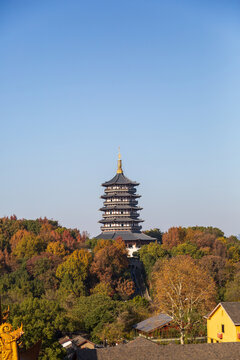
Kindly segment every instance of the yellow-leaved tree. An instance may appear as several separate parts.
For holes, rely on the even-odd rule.
[[[46,252],[48,253],[62,257],[63,257],[67,254],[66,253],[65,247],[63,243],[59,241],[53,241],[55,242],[50,242],[47,247]]]
[[[180,341],[182,345],[184,342],[185,332],[193,326],[195,322],[200,320],[202,316],[212,309],[215,304],[216,291],[214,282],[209,273],[198,265],[195,260],[188,256],[178,256],[173,258],[163,260],[157,270],[152,273],[152,283],[154,291],[154,299],[159,311],[167,314],[172,317],[180,333]]]
[[[85,249],[79,249],[74,251],[71,255],[68,256],[64,262],[59,265],[56,271],[56,275],[61,281],[61,287],[77,296],[83,295],[85,291],[85,281],[88,275],[89,266],[91,265],[92,255]]]

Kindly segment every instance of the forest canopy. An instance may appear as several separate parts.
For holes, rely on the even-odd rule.
[[[42,342],[41,359],[63,359],[64,351],[57,341],[59,337],[76,332],[85,332],[93,342],[100,343],[106,340],[110,344],[134,337],[132,325],[162,310],[174,317],[170,312],[171,307],[165,295],[168,288],[170,276],[172,281],[176,281],[171,269],[189,269],[189,276],[181,278],[186,290],[191,288],[193,280],[200,289],[203,285],[208,291],[203,294],[202,301],[195,306],[189,318],[189,326],[186,326],[185,337],[205,331],[202,315],[219,301],[240,301],[239,285],[240,281],[240,241],[234,236],[226,237],[221,230],[213,227],[173,227],[163,234],[158,227],[145,232],[159,240],[144,246],[134,255],[143,263],[142,277],[146,283],[150,296],[147,300],[136,293],[136,287],[131,275],[126,247],[121,237],[114,241],[90,239],[87,233],[61,226],[57,221],[46,219],[27,220],[14,217],[0,218],[0,291],[4,308],[10,307],[10,320],[15,328],[23,323],[25,333],[23,337],[23,346],[28,348],[41,338]],[[183,321],[175,317],[175,323]],[[201,318],[195,315],[201,313]]]

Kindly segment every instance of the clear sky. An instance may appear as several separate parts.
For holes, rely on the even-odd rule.
[[[47,0],[35,1],[0,0],[0,212],[0,216],[16,214],[18,218],[48,217],[59,220],[62,225],[86,230],[93,236],[100,232],[99,224],[102,188],[101,183],[113,177],[116,172],[118,145],[121,149],[125,175],[141,184],[137,191],[143,196],[140,200],[144,229],[155,227],[165,230],[172,226],[212,225],[221,228],[227,235],[240,233],[240,169],[239,165],[240,111],[240,2],[231,0],[100,0]]]

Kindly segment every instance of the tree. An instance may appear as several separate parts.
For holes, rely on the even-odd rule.
[[[110,285],[109,283],[101,282],[100,282],[92,289],[90,290],[91,294],[100,294],[104,296],[107,296],[112,297],[114,293],[114,291]]]
[[[238,263],[240,259],[240,251],[239,246],[235,246],[233,245],[228,248],[228,257],[232,263]]]
[[[195,320],[196,313],[200,316],[204,315],[209,310],[213,307],[216,294],[215,285],[213,280],[205,270],[201,269],[191,257],[187,256],[178,256],[171,259],[162,260],[162,266],[158,271],[153,274],[155,301],[159,310],[164,312],[171,316],[176,324],[180,332],[180,340],[182,345],[184,342],[185,331],[190,329],[196,319]]]
[[[159,244],[155,242],[154,242],[147,245],[142,246],[139,251],[139,255],[140,259],[143,263],[146,274],[149,276],[155,263],[158,259],[166,256],[167,254],[166,250],[164,250],[162,246]]]
[[[7,251],[7,249],[3,250],[5,251],[0,250],[0,270],[1,274],[2,274],[8,270],[9,270],[10,261],[10,257]]]
[[[60,256],[62,257],[66,255],[66,252],[64,244],[59,241],[55,241],[57,242],[50,242],[47,247],[46,252],[55,255]]]
[[[19,259],[24,258],[28,258],[32,257],[32,256],[40,253],[46,248],[46,244],[42,238],[26,230],[19,230],[16,234],[15,233],[11,239],[11,246],[13,255],[14,255]]]
[[[114,321],[110,323],[110,322],[103,324],[100,329],[98,326],[94,329],[94,333],[103,341],[107,341],[108,344],[112,345],[123,341],[123,339],[128,339],[134,337],[133,325],[141,321],[149,315],[146,309],[145,305],[143,306],[138,303],[138,305],[132,301],[124,302],[118,302],[115,311]]]
[[[199,263],[201,267],[208,271],[211,276],[214,280],[217,286],[222,287],[224,286],[227,280],[229,280],[229,276],[233,271],[231,264],[226,261],[227,260],[220,257],[221,256],[207,255],[202,258]]]
[[[120,238],[112,243],[102,248],[95,253],[94,259],[91,266],[91,273],[97,276],[98,279],[102,282],[108,282],[112,285],[113,281],[118,279],[122,274],[128,267],[127,251],[124,243]]]
[[[216,235],[212,233],[210,233],[206,231],[201,230],[197,228],[187,228],[186,231],[185,241],[190,242],[197,245],[199,249],[200,248],[204,248],[208,247],[211,249],[213,246],[214,242],[216,239]]]
[[[48,290],[55,290],[58,288],[59,282],[55,275],[56,269],[61,262],[61,257],[47,253],[42,253],[42,254],[34,256],[26,261],[26,268],[28,272],[31,276],[36,284],[41,284],[45,292]]]
[[[72,331],[71,325],[63,309],[54,301],[50,301],[34,298],[28,298],[20,304],[12,305],[10,312],[10,317],[13,327],[17,327],[22,323],[23,325],[24,335],[22,339],[26,348],[29,348],[39,340],[42,339],[41,356],[41,360],[54,359],[52,360],[62,359],[65,353],[57,341],[59,335],[63,331],[69,330]]]
[[[78,298],[76,303],[72,311],[72,318],[78,320],[78,326],[80,330],[86,331],[92,334],[93,330],[97,328],[96,332],[101,330],[104,324],[113,322],[116,317],[117,302],[113,300],[109,297],[104,295],[98,294],[87,296],[82,296]],[[95,341],[98,339],[94,339]]]
[[[162,243],[162,237],[163,233],[161,232],[159,228],[155,228],[153,229],[152,229],[144,231],[143,232],[147,235],[156,239],[157,239],[158,242]]]
[[[97,240],[96,244],[93,249],[93,252],[96,253],[100,250],[108,246],[112,245],[113,241],[109,239],[100,239],[98,240]]]
[[[108,345],[113,346],[111,345],[116,345],[117,343],[121,343],[126,335],[124,332],[123,325],[118,323],[119,322],[114,322],[112,323],[108,323],[104,324],[104,325],[98,333],[96,334],[103,343],[107,342]]]
[[[201,258],[204,254],[204,252],[198,249],[198,248],[196,245],[189,242],[185,242],[181,244],[180,244],[177,246],[172,248],[171,253],[173,256],[182,255],[189,255],[194,258]]]
[[[240,272],[238,272],[235,276],[233,280],[228,282],[226,286],[225,300],[228,301],[240,301]]]
[[[92,259],[92,255],[87,250],[83,249],[78,249],[80,250],[76,250],[70,255],[67,258],[63,263],[59,265],[56,272],[56,276],[62,281],[61,284],[62,287],[71,292],[76,296],[83,294],[85,290],[85,286],[84,282],[88,275],[90,264]]]
[[[185,229],[180,227],[173,227],[169,229],[168,232],[164,233],[162,237],[162,242],[165,249],[169,250],[173,247],[178,245],[184,242],[185,240]]]
[[[129,279],[124,279],[120,278],[117,283],[116,290],[117,292],[123,300],[126,300],[133,295],[135,291],[135,287],[133,281]]]

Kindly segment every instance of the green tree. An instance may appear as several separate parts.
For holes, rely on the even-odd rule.
[[[154,265],[159,258],[162,258],[166,256],[167,255],[167,251],[163,249],[163,248],[160,244],[156,243],[150,243],[150,244],[142,246],[139,251],[139,255],[140,259],[143,263],[146,274],[149,276],[151,272]]]
[[[23,326],[24,334],[21,339],[25,347],[29,348],[39,340],[42,339],[42,347],[40,359],[48,360],[49,358],[54,359],[63,359],[64,352],[57,340],[62,331],[70,331],[74,329],[71,326],[70,321],[67,317],[65,312],[59,306],[55,301],[50,301],[34,298],[36,299],[30,298],[25,300],[20,304],[11,305],[10,317],[13,327],[18,327],[22,322]],[[52,357],[49,357],[50,353]]]
[[[157,239],[158,242],[162,243],[162,237],[163,233],[161,232],[159,228],[156,228],[152,229],[144,231],[145,234],[156,239]]]
[[[236,301],[240,301],[240,272],[237,272],[233,280],[228,282],[226,286],[225,299],[225,301],[229,301],[233,302]]]
[[[117,310],[117,302],[113,300],[109,297],[104,295],[99,294],[95,294],[90,296],[81,296],[77,301],[72,311],[72,319],[78,319],[79,330],[87,331],[88,333],[92,334],[95,329],[95,334],[96,333],[101,330],[104,324],[113,322],[116,316]],[[99,342],[99,338],[95,336],[92,340]],[[97,331],[95,328],[97,327]]]
[[[185,243],[180,244],[177,246],[172,248],[171,253],[173,256],[182,255],[189,255],[194,258],[201,258],[204,254],[204,252],[198,249],[198,248],[196,245],[189,242],[185,242]]]

